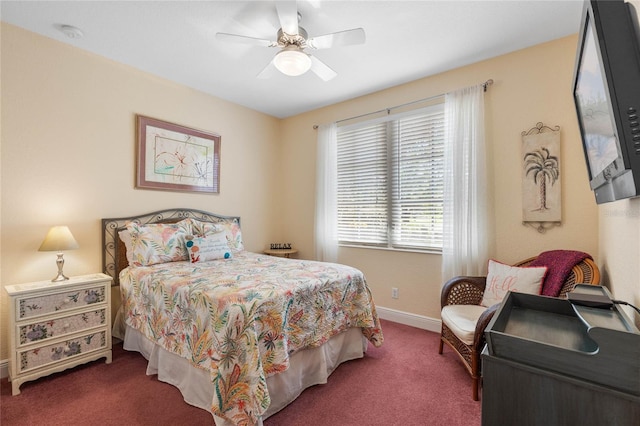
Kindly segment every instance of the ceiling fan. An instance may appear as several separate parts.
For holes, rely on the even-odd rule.
[[[306,52],[305,49],[323,49],[338,46],[361,44],[365,42],[365,31],[361,28],[351,29],[310,38],[305,29],[298,25],[301,17],[297,9],[297,1],[277,1],[276,8],[281,27],[277,32],[276,40],[263,39],[240,35],[219,32],[215,35],[219,40],[265,47],[277,47],[281,49],[266,67],[258,74],[258,78],[266,78],[272,75],[274,68],[287,75],[292,76],[302,75],[310,70],[323,80],[327,81],[336,77],[337,73],[322,61]]]

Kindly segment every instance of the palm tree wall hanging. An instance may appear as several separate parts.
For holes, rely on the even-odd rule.
[[[560,126],[551,128],[538,121],[535,127],[521,133],[522,137],[522,198],[523,224],[532,226],[542,233],[552,226],[559,226],[562,218],[561,199],[560,139]]]

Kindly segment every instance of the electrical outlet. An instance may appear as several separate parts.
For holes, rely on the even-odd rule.
[[[398,288],[394,287],[392,289],[392,298],[397,299],[398,299],[399,296],[399,292]]]

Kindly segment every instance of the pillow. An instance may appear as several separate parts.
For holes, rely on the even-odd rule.
[[[193,235],[201,237],[214,234],[223,231],[216,224],[208,222],[200,221],[196,219],[191,218],[189,219],[192,230]]]
[[[540,294],[541,289],[548,267],[517,267],[506,265],[489,259],[488,268],[488,272],[486,285],[481,305],[487,307],[491,306],[497,303],[501,303],[508,291],[513,291],[531,294]]]
[[[152,224],[142,225],[135,222],[130,222],[125,225],[130,234],[132,250],[131,251],[132,260],[129,265],[136,266],[146,266],[160,263],[187,260],[188,256],[184,243],[184,238],[190,229],[189,223],[184,220],[174,224]]]
[[[237,220],[232,220],[234,221],[225,222],[218,224],[219,229],[221,230],[226,237],[229,246],[232,252],[239,252],[244,250],[244,248],[240,226]]]
[[[222,232],[203,237],[199,237],[191,235],[185,237],[186,243],[185,243],[191,263],[196,263],[219,259],[229,259],[233,257],[232,253],[227,242],[226,235]]]
[[[133,254],[131,234],[127,229],[124,229],[118,232],[120,240],[124,243],[125,247],[126,257],[129,265],[133,264]]]

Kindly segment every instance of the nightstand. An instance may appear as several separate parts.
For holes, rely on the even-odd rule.
[[[263,253],[273,256],[289,258],[292,254],[295,254],[299,251],[296,249],[267,249],[263,251],[265,252]]]
[[[104,357],[109,364],[112,359],[111,324],[111,312],[110,301],[112,280],[110,276],[101,273],[74,277],[62,282],[45,281],[5,286],[10,299],[9,330],[9,379],[12,384],[12,395],[19,395],[21,383],[29,381],[91,361]]]

